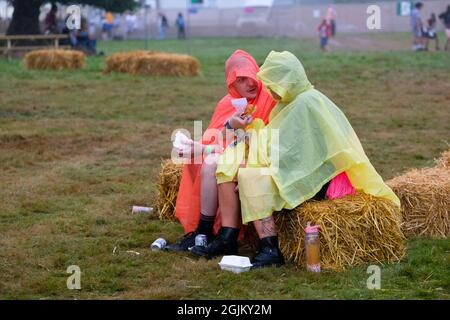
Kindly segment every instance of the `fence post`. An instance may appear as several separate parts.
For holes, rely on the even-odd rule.
[[[10,53],[11,47],[11,39],[7,39],[7,42],[6,55],[9,62],[11,59]]]

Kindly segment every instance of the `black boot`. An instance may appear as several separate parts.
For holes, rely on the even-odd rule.
[[[236,255],[238,252],[238,245],[237,241],[239,234],[240,229],[238,228],[222,227],[219,232],[215,240],[205,247],[203,246],[196,246],[192,247],[190,251],[195,254],[203,257],[212,258],[216,256],[223,255]]]
[[[260,240],[260,249],[258,253],[253,260],[252,263],[253,264],[252,269],[274,266],[278,267],[284,264],[284,258],[279,247],[278,240],[278,236],[273,236],[269,237],[266,237]]]
[[[213,237],[213,232],[214,218],[213,216],[212,220],[205,220],[201,218],[198,226],[196,231],[189,233],[185,235],[175,243],[166,246],[165,249],[169,251],[189,251],[189,247],[190,248],[195,246],[195,237],[200,234],[206,235],[208,243],[212,241]]]
[[[190,232],[186,234],[181,238],[179,240],[172,244],[167,245],[164,249],[168,251],[188,251],[190,247],[196,246],[195,245],[195,238],[198,234],[197,235],[197,231],[193,232]]]

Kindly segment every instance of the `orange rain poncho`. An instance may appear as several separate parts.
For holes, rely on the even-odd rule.
[[[257,97],[249,102],[257,107],[253,114],[253,118],[259,118],[267,125],[270,113],[275,105],[275,102],[271,96],[263,87],[261,82],[257,79],[256,75],[259,71],[259,67],[253,57],[245,51],[236,50],[227,61],[225,66],[226,82],[228,89],[228,94],[220,100],[211,119],[208,129],[216,129],[221,130],[225,122],[237,111],[231,103],[231,99],[242,98],[234,88],[233,84],[238,77],[248,77],[258,82],[258,92]],[[184,166],[176,203],[175,214],[183,226],[186,233],[195,231],[198,225],[200,214],[200,174],[201,164],[186,164]],[[201,142],[204,144],[222,144],[221,140],[216,142],[214,137],[205,132]]]

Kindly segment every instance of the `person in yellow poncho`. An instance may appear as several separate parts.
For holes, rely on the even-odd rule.
[[[284,260],[278,245],[277,233],[272,213],[284,209],[292,209],[321,192],[322,188],[335,177],[345,172],[352,186],[361,192],[389,199],[400,206],[400,201],[390,188],[385,184],[368,159],[356,134],[342,111],[327,97],[311,85],[300,61],[290,52],[275,52],[271,51],[257,76],[278,102],[270,116],[268,126],[255,126],[248,143],[248,149],[243,141],[234,148],[229,148],[221,157],[216,173],[219,189],[219,202],[223,213],[238,217],[241,210],[243,224],[253,222],[260,238],[260,250],[252,262],[254,268],[283,264]],[[208,257],[215,256],[216,249],[232,243],[235,239],[218,239],[223,243],[212,242],[204,251]],[[236,176],[239,188],[240,210],[236,203],[237,195],[234,190]],[[243,162],[247,163],[242,167]]]

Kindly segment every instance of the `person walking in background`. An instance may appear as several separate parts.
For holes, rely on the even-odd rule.
[[[132,35],[137,28],[137,16],[133,13],[127,13],[125,17],[126,25],[126,34],[128,38]]]
[[[441,19],[444,25],[445,29],[446,43],[444,49],[446,51],[450,49],[450,4],[447,8],[446,12],[444,12],[439,15],[439,19]]]
[[[320,40],[320,47],[322,51],[327,51],[328,45],[328,40],[331,34],[331,27],[327,20],[327,19],[324,18],[321,23],[318,27],[318,29]]]
[[[96,45],[97,31],[97,26],[93,18],[89,18],[88,20],[87,18],[87,27],[89,38],[90,39],[95,42],[95,46]]]
[[[439,39],[437,33],[437,21],[436,16],[433,12],[430,17],[431,18],[427,20],[427,26],[425,34],[426,42],[425,48],[428,50],[429,41],[434,39],[435,41],[435,48],[437,52],[440,48],[439,47]]]
[[[112,33],[114,18],[112,13],[110,12],[106,12],[104,16],[102,28],[103,34],[103,38],[104,40],[108,40],[112,38]]]
[[[165,14],[161,13],[159,13],[160,20],[159,25],[159,38],[161,39],[165,39],[166,37],[166,33],[169,26],[168,21],[168,20]]]
[[[336,18],[337,14],[335,9],[331,6],[327,9],[327,11],[326,18],[329,25],[330,25],[330,29],[331,33],[330,32],[331,37],[335,37],[336,33]]]
[[[181,12],[180,12],[176,20],[176,24],[178,29],[178,39],[184,39],[186,38],[185,27],[185,21],[183,16]]]
[[[419,2],[417,3],[416,3],[414,8],[411,12],[411,28],[413,35],[413,41],[412,50],[415,51],[422,51],[426,49],[425,46],[425,41],[423,33],[423,24],[420,11],[423,7],[423,3]]]

